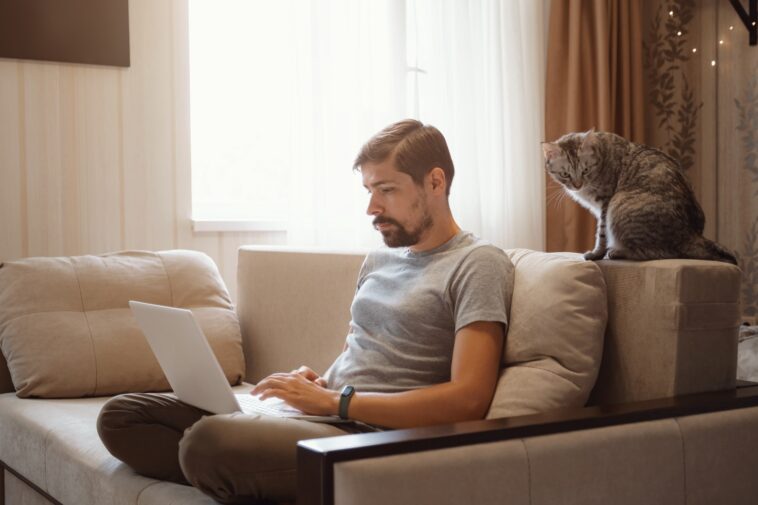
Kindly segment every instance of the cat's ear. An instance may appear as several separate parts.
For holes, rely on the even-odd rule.
[[[595,128],[593,127],[587,131],[582,134],[582,140],[581,149],[586,149],[591,148],[598,142],[598,138],[595,132]]]
[[[549,142],[542,142],[542,147],[544,156],[546,161],[550,161],[550,160],[554,159],[560,155],[562,150],[557,144]]]

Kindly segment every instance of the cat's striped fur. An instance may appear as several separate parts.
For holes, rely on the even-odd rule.
[[[592,212],[598,220],[595,247],[584,255],[587,260],[597,260],[602,258],[643,260],[673,258],[703,259],[737,263],[735,256],[722,246],[702,236],[705,221],[703,212],[695,197],[691,187],[676,161],[658,150],[628,141],[617,134],[590,131],[566,134],[556,141],[543,143],[546,171],[560,183],[571,197]]]

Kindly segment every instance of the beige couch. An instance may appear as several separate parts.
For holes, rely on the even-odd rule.
[[[299,503],[369,504],[374,503],[620,503],[754,503],[758,485],[751,475],[758,464],[758,393],[751,388],[735,389],[739,272],[731,265],[696,261],[615,262],[585,263],[573,255],[552,255],[514,249],[515,286],[504,368],[489,420],[302,442],[298,449]],[[234,340],[234,323],[218,314],[205,327],[232,383],[239,369],[249,384],[272,372],[306,363],[323,371],[342,348],[349,318],[349,307],[362,255],[272,248],[241,248],[239,256],[237,312],[242,339]],[[0,414],[0,458],[4,467],[5,503],[126,504],[213,503],[194,489],[140,477],[109,455],[96,437],[94,419],[107,396],[60,399],[18,398],[1,363],[0,374]],[[227,314],[231,307],[215,268],[205,264],[201,272],[180,277],[204,279],[205,293],[193,292],[191,281],[184,284],[193,295],[203,295],[207,307]],[[124,374],[112,374],[109,393],[134,388]],[[0,349],[9,349],[8,322],[0,313]],[[2,294],[8,290],[0,267],[0,308],[15,302]],[[164,268],[171,298],[176,296],[170,268]],[[122,337],[140,343],[139,334],[104,338],[104,344]],[[17,353],[7,355],[12,370],[19,370]],[[186,253],[195,265],[206,262],[196,255]],[[84,294],[78,311],[88,314]],[[121,305],[97,310],[121,310]],[[151,282],[164,282],[157,273]],[[235,354],[235,341],[244,352]]]

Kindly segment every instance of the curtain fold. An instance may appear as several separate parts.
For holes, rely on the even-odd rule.
[[[636,142],[644,142],[644,91],[643,87],[641,7],[639,0],[563,0],[552,3],[550,14],[545,95],[545,140],[552,141],[569,132],[587,130],[594,127],[597,131],[610,131]],[[594,243],[595,221],[591,214],[568,197],[561,196],[562,187],[547,176],[546,193],[546,251],[585,251],[591,249]]]
[[[415,54],[409,65],[418,66],[415,110],[420,120],[436,125],[447,138],[456,167],[456,174],[450,198],[451,207],[460,225],[499,246],[544,249],[544,176],[540,143],[544,135],[542,120],[544,103],[545,26],[544,3],[531,0],[412,0],[409,21],[409,39],[415,42]]]

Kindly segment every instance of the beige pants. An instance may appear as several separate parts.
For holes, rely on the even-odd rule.
[[[328,424],[258,415],[241,414],[214,415],[181,402],[172,395],[144,393],[117,396],[105,404],[98,418],[97,427],[99,435],[108,451],[143,476],[185,484],[191,484],[218,501],[231,504],[294,501],[296,493],[296,447],[299,440],[335,436],[365,431],[361,428],[350,424],[336,426]]]

